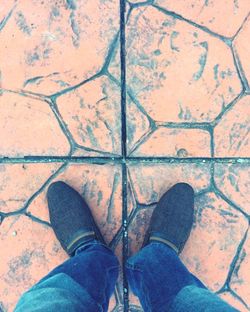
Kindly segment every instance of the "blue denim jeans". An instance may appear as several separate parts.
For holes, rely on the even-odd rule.
[[[119,270],[119,264],[117,258],[109,248],[96,241],[92,241],[77,250],[76,255],[54,269],[21,297],[15,309],[15,312],[62,312],[74,311],[78,312],[82,311],[91,312],[107,311],[110,297],[114,289]],[[190,273],[182,263],[176,253],[169,247],[161,243],[156,242],[150,244],[144,248],[137,254],[128,260],[126,266],[126,271],[130,288],[139,298],[145,312],[155,311],[159,312],[168,311],[184,312],[199,311],[215,312],[220,311],[237,311],[208,290],[197,278]]]
[[[126,271],[130,287],[134,294],[139,297],[143,310],[149,312],[167,311],[174,312],[222,312],[237,311],[206,288],[201,281],[188,271],[174,250],[162,243],[158,242],[152,242],[127,261],[126,267]]]

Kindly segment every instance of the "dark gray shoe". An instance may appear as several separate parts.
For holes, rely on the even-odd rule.
[[[191,231],[194,217],[194,193],[193,189],[189,184],[183,183],[178,183],[168,190],[161,198],[152,214],[149,227],[146,233],[143,245],[143,247],[151,242],[155,241],[164,243],[174,249],[178,254],[182,251]]]
[[[50,219],[51,224],[56,236],[64,249],[70,256],[73,256],[77,248],[85,243],[95,239],[105,243],[100,231],[95,222],[89,207],[79,193],[62,181],[58,181],[51,184],[49,187],[47,194],[48,203]]]

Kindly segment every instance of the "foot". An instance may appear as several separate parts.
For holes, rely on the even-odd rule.
[[[51,184],[49,187],[47,194],[48,203],[50,219],[51,224],[56,236],[60,242],[64,250],[72,257],[78,247],[94,239],[98,240],[105,243],[100,231],[97,226],[92,215],[89,207],[80,194],[64,182],[59,181]]]
[[[183,249],[186,242],[190,234],[192,227],[194,215],[194,192],[191,186],[185,183],[177,183],[162,196],[155,209],[152,215],[149,227],[146,233],[143,245],[143,247],[153,241],[164,243],[173,249],[179,254]]]

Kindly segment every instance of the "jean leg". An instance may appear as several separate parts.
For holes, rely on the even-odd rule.
[[[54,269],[46,276],[42,279],[39,283],[44,281],[60,273],[66,274],[79,284],[80,284],[85,291],[103,308],[103,311],[107,311],[109,300],[114,290],[119,270],[119,263],[116,256],[114,254],[109,248],[97,241],[93,241],[77,249],[75,256],[69,259]]]
[[[175,251],[163,243],[157,242],[152,242],[141,250],[140,252],[128,260],[126,266],[126,271],[130,287],[134,293],[138,296],[145,311],[167,311],[176,295],[178,294],[181,289],[189,285],[194,285],[201,288],[207,288],[197,278],[190,273],[181,261]]]

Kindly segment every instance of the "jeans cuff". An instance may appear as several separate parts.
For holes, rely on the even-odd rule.
[[[97,240],[93,239],[90,239],[90,240],[79,246],[76,250],[74,255],[77,255],[83,251],[84,251],[89,248],[95,246],[95,245],[104,247],[104,248],[113,253],[113,250],[111,249],[106,245]]]

